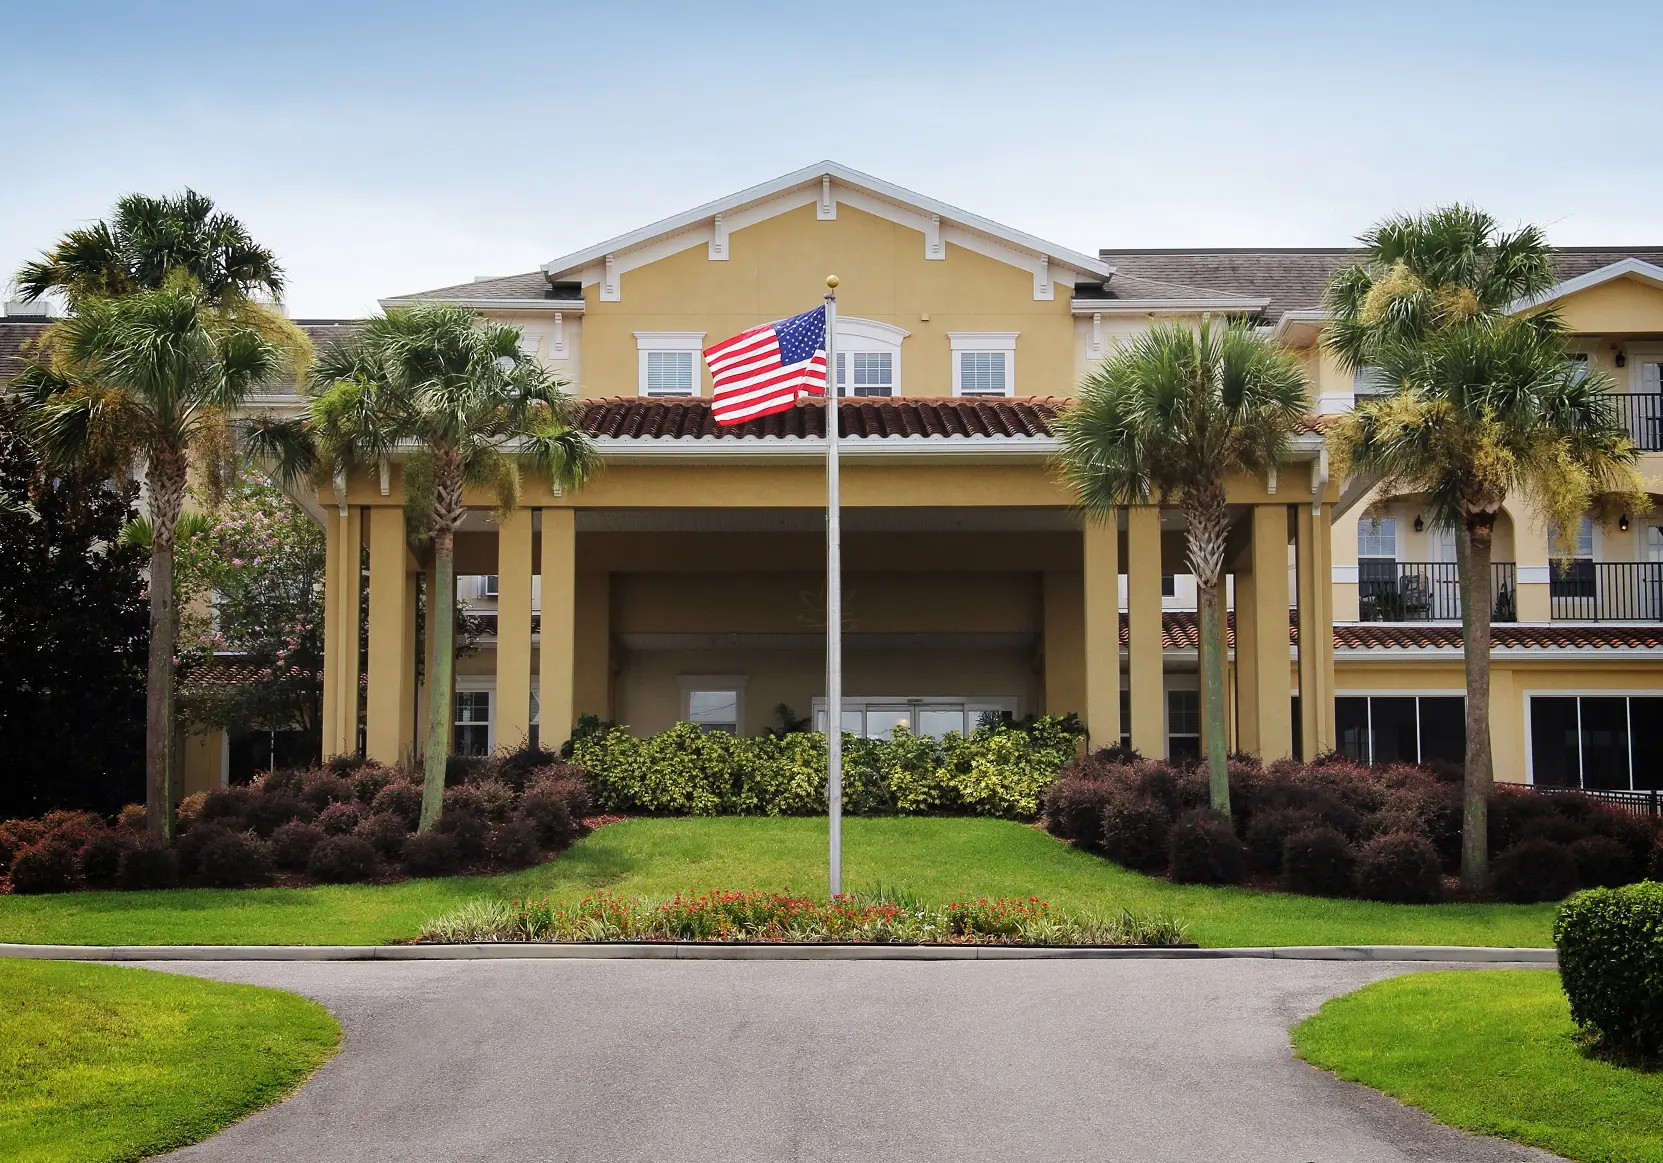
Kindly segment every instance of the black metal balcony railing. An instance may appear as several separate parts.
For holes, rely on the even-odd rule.
[[[1359,603],[1361,621],[1371,622],[1458,621],[1462,615],[1457,565],[1451,562],[1398,562],[1365,560],[1359,562]],[[1493,562],[1492,567],[1493,622],[1517,622],[1516,573],[1514,562]]]
[[[1663,394],[1653,393],[1614,393],[1613,397],[1618,403],[1628,432],[1641,451],[1663,451]]]
[[[1578,560],[1566,563],[1556,562],[1550,566],[1550,613],[1555,620],[1586,621],[1663,621],[1663,562],[1598,562]]]

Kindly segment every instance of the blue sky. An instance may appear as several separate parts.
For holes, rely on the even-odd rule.
[[[519,270],[826,156],[1080,251],[1120,245],[1341,245],[1383,213],[1458,199],[1480,203],[1507,222],[1537,221],[1561,244],[1663,244],[1663,137],[1657,132],[1658,95],[1642,64],[1663,37],[1663,5],[1621,4],[1067,4],[1015,3],[778,5],[610,4],[102,4],[0,0],[0,74],[7,92],[5,164],[0,165],[0,272],[10,272],[73,225],[101,216],[120,193],[196,187],[245,220],[289,270],[291,312],[304,317],[364,314],[382,296]]]

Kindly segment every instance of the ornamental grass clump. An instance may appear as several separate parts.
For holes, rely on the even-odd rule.
[[[1169,916],[1079,914],[1057,909],[1041,899],[975,898],[931,904],[890,891],[848,894],[826,899],[771,892],[713,890],[702,894],[679,894],[662,901],[626,898],[601,891],[574,901],[474,901],[424,924],[420,939],[432,943],[645,941],[684,942],[1068,945],[1173,945],[1184,943],[1184,924]]]

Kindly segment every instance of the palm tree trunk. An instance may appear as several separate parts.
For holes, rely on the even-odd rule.
[[[152,528],[149,586],[150,616],[146,710],[146,822],[148,833],[161,840],[172,839],[174,818],[173,707],[174,660],[177,619],[174,585],[175,532],[181,511],[187,474],[184,455],[169,450],[152,454],[147,471],[148,507]]]
[[[1494,513],[1469,513],[1457,537],[1458,569],[1461,598],[1466,683],[1464,789],[1461,877],[1462,888],[1469,892],[1480,892],[1486,884],[1488,867],[1487,805],[1493,788],[1489,725],[1491,623],[1492,619],[1491,566]]]
[[[1204,729],[1210,788],[1210,802],[1213,810],[1228,818],[1231,812],[1228,776],[1228,748],[1224,685],[1225,639],[1220,584],[1229,520],[1224,487],[1216,480],[1185,491],[1183,503],[1187,526],[1188,559],[1198,587],[1198,626],[1202,664]]]
[[[454,549],[454,533],[465,515],[461,459],[437,454],[436,463],[434,538],[434,587],[429,599],[429,626],[433,637],[433,673],[428,676],[429,694],[428,734],[424,760],[424,789],[419,831],[431,830],[442,810],[451,721],[454,711],[452,688],[455,660],[455,614],[456,592]]]

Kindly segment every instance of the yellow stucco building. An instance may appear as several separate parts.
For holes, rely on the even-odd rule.
[[[1072,251],[827,161],[515,275],[383,300],[385,306],[449,300],[523,329],[524,348],[571,384],[605,465],[591,485],[563,496],[529,480],[518,511],[497,523],[482,492],[457,541],[461,595],[484,619],[479,649],[459,659],[453,718],[457,750],[496,751],[536,735],[557,743],[584,712],[654,732],[680,719],[753,734],[779,722],[779,709],[824,724],[824,410],[816,404],[726,430],[712,425],[701,349],[746,328],[817,306],[827,273],[840,276],[836,378],[842,391],[847,731],[965,730],[985,715],[1080,714],[1095,744],[1125,740],[1148,756],[1195,752],[1201,745],[1193,597],[1176,510],[1133,506],[1103,523],[1083,522],[1054,471],[1050,421],[1087,368],[1152,320],[1245,317],[1306,358],[1314,409],[1289,462],[1271,477],[1227,482],[1235,522],[1227,557],[1233,625],[1227,684],[1232,746],[1271,758],[1341,748],[1371,760],[1460,758],[1463,678],[1452,542],[1433,531],[1417,497],[1378,497],[1330,476],[1321,425],[1376,386],[1322,352],[1321,288],[1345,250]],[[1570,567],[1550,566],[1547,531],[1529,510],[1510,504],[1497,533],[1492,745],[1499,779],[1628,788],[1663,786],[1663,537],[1656,512],[1584,523]],[[328,532],[324,751],[399,761],[423,738],[426,699],[417,682],[417,595],[429,566],[405,543],[400,466],[303,497]],[[1663,250],[1591,248],[1560,253],[1564,281],[1547,297],[1572,325],[1579,358],[1612,374],[1652,475],[1663,447]],[[202,740],[190,784],[223,778],[222,748]],[[360,659],[358,625],[367,608],[368,650]]]

